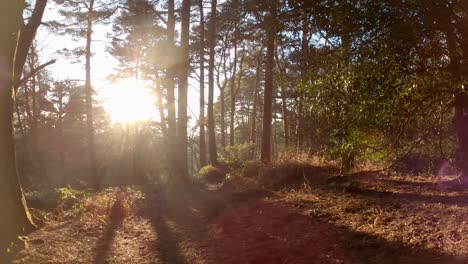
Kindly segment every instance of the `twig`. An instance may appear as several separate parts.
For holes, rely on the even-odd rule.
[[[34,69],[26,76],[20,80],[14,85],[15,89],[26,82],[29,79],[36,75],[39,71],[52,64],[56,63],[56,60],[54,59],[50,61],[41,65]]]

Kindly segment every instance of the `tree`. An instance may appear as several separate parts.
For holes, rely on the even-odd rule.
[[[225,120],[226,106],[225,108],[226,102],[225,89],[228,83],[228,73],[230,70],[227,65],[228,57],[229,57],[228,50],[228,33],[227,31],[222,40],[221,47],[221,51],[219,52],[220,58],[219,58],[217,66],[215,66],[216,72],[216,77],[217,85],[219,92],[219,102],[220,106],[219,117],[219,121],[221,133],[221,145],[223,148],[226,147],[226,124]],[[223,77],[225,79],[220,79]]]
[[[276,27],[275,25],[277,17],[276,16],[276,3],[271,5],[269,9],[269,13],[265,25],[267,34],[266,45],[267,49],[266,62],[265,89],[264,98],[263,121],[262,142],[261,154],[261,158],[262,162],[267,163],[271,162],[271,148],[272,126],[272,116],[273,94],[273,79],[274,59],[276,34]]]
[[[93,33],[93,29],[96,24],[104,21],[110,17],[116,10],[112,2],[104,0],[65,1],[55,0],[64,7],[60,11],[61,15],[70,22],[67,24],[53,23],[59,28],[64,28],[66,32],[70,34],[74,37],[85,39],[85,47],[79,47],[70,52],[78,56],[84,54],[85,60],[85,78],[86,112],[86,124],[88,152],[89,170],[91,185],[94,189],[100,189],[100,180],[97,174],[96,147],[95,146],[95,134],[93,112],[93,90],[91,78],[92,41]]]
[[[117,15],[113,21],[112,32],[111,36],[112,40],[109,50],[110,54],[119,60],[118,70],[118,74],[111,76],[114,78],[131,78],[138,80],[143,78],[157,82],[161,71],[164,67],[164,60],[157,58],[161,56],[160,52],[166,29],[161,26],[161,18],[156,10],[153,2],[145,0],[127,0],[121,7]]]
[[[190,69],[189,46],[190,22],[190,6],[191,8],[190,0],[183,0],[182,5],[182,10],[181,15],[182,19],[181,32],[181,52],[180,69],[178,91],[178,123],[177,127],[178,129],[177,133],[178,139],[178,152],[177,156],[179,157],[180,161],[178,165],[179,171],[179,177],[186,180],[188,176],[188,139],[187,128],[188,124],[187,107],[188,78]]]
[[[0,22],[2,26],[0,30],[0,63],[2,70],[0,76],[0,144],[3,148],[0,148],[0,191],[2,198],[2,214],[0,218],[0,231],[2,235],[0,238],[0,259],[6,259],[5,255],[12,244],[18,244],[18,237],[32,231],[35,227],[30,217],[20,184],[16,170],[15,149],[14,145],[12,120],[13,114],[13,106],[12,95],[15,85],[15,81],[19,78],[14,74],[21,74],[25,63],[26,59],[22,59],[23,54],[27,54],[41,20],[47,1],[37,1],[31,18],[25,26],[23,23],[23,5],[22,1],[3,1],[0,5]]]
[[[217,0],[211,0],[211,14],[209,28],[209,36],[208,43],[210,51],[209,58],[209,84],[208,107],[208,123],[209,145],[209,151],[210,163],[216,166],[218,162],[217,159],[216,133],[214,114],[214,72],[215,56],[216,34],[217,6]]]
[[[231,77],[231,101],[230,122],[230,146],[234,146],[234,135],[235,127],[234,129],[235,121],[235,115],[236,93],[236,81],[235,77],[237,72],[238,54],[238,41],[239,29],[237,24],[235,25],[233,41],[234,43],[234,54],[233,69],[233,73]]]
[[[253,107],[252,105],[251,127],[251,139],[250,141],[254,144],[256,143],[257,139],[257,116],[258,106],[260,85],[262,74],[262,68],[263,60],[262,62],[263,49],[261,49],[258,53],[257,57],[257,61],[255,69],[255,84],[253,90],[252,88]]]
[[[175,96],[175,82],[176,72],[174,60],[168,63],[166,71],[167,99],[167,103],[168,113],[167,117],[168,125],[169,161],[169,165],[171,172],[172,176],[176,176],[177,170],[177,154],[174,150],[172,146],[178,146],[177,139],[176,117]],[[174,0],[169,0],[168,3],[167,33],[167,45],[170,51],[175,51],[175,5]]]
[[[205,125],[206,127],[205,120],[205,22],[204,11],[203,0],[199,0],[200,24],[200,48],[199,52],[200,66],[200,105],[199,128],[200,126],[199,145],[200,143],[199,152],[200,166],[202,167],[207,164],[206,155],[206,138]]]

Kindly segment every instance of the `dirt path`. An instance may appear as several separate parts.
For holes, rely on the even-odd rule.
[[[387,241],[375,236],[337,225],[330,215],[325,218],[317,217],[317,213],[310,213],[310,206],[318,202],[312,199],[304,199],[295,204],[281,195],[277,196],[258,190],[235,192],[223,190],[214,187],[206,188],[193,188],[159,192],[146,192],[129,202],[131,194],[110,194],[118,197],[109,210],[110,217],[104,218],[94,211],[84,213],[79,219],[59,224],[46,226],[30,235],[27,249],[19,253],[14,263],[34,264],[49,263],[230,263],[298,263],[465,263],[461,260],[424,249],[416,250],[399,243]]]
[[[72,221],[53,226],[48,226],[30,235],[28,248],[19,253],[15,263],[185,263],[350,263],[335,238],[336,234],[329,228],[311,218],[277,205],[263,196],[261,192],[255,192],[233,195],[229,195],[214,188],[208,189],[193,188],[181,192],[168,191],[157,193],[146,193],[141,201],[132,204],[129,212],[119,215],[119,200],[110,210],[110,219],[91,223],[87,221]]]

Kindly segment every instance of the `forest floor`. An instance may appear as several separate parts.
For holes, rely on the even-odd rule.
[[[254,179],[236,178],[222,184],[167,190],[110,189],[82,200],[82,209],[72,219],[65,221],[46,221],[41,228],[28,236],[27,247],[16,255],[13,263],[33,264],[54,263],[260,263],[468,263],[468,191],[444,189],[431,177],[395,176],[369,172],[352,175],[353,184],[342,188],[330,183],[302,184],[284,186],[273,191],[258,187]]]

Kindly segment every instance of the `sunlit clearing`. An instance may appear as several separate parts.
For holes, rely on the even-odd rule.
[[[105,90],[104,95],[104,105],[105,109],[109,114],[113,123],[135,123],[141,121],[148,121],[156,118],[156,96],[149,89],[145,88],[144,84],[133,80],[124,80],[115,84],[110,88]]]

